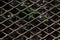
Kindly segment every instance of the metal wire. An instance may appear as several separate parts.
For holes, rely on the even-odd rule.
[[[60,1],[58,0],[4,0],[0,1],[0,40],[60,40]]]

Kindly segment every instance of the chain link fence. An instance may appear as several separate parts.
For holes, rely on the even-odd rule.
[[[60,40],[60,0],[0,0],[0,40]]]

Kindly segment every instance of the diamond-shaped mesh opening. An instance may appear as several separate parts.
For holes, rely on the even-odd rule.
[[[8,20],[6,20],[3,24],[7,26],[11,25],[13,23]]]
[[[33,3],[29,0],[27,0],[25,3],[26,6],[28,6],[32,4]]]
[[[48,21],[45,19],[48,19],[44,16],[42,16],[40,15],[37,19],[42,22],[43,21]]]
[[[0,0],[0,40],[60,40],[60,0]]]
[[[60,34],[60,33],[56,31],[52,33],[53,36],[58,37]]]
[[[35,4],[30,7],[35,10],[35,9],[39,8],[39,5]]]
[[[12,32],[12,30],[8,28],[2,31],[7,34],[8,34]],[[8,30],[8,31],[7,32],[7,30]]]
[[[7,18],[13,17],[12,16],[12,14],[8,12],[3,15],[3,16]]]
[[[60,26],[60,25],[56,23],[51,26],[52,27],[55,29],[58,29]]]
[[[15,14],[19,11],[15,8],[10,11],[12,14]]]
[[[43,29],[47,27],[46,25],[42,23],[43,24],[41,24],[37,26],[38,28]]]
[[[20,12],[17,16],[21,18],[25,16],[26,16],[26,14],[22,12]]]
[[[33,26],[32,25],[28,23],[28,24],[23,27],[23,29],[27,29],[28,30],[32,28]]]
[[[28,33],[27,31],[24,35],[29,38],[30,37],[33,35],[32,33],[28,31]]]
[[[33,18],[29,15],[25,17],[24,20],[28,22],[32,20]]]
[[[43,37],[47,35],[46,33],[42,31],[42,33],[41,31],[38,35],[41,37]]]
[[[49,2],[46,6],[45,4],[45,8],[48,9],[52,8],[54,6],[50,3]]]
[[[27,14],[28,14],[32,12],[33,10],[30,8],[28,8],[23,11]]]
[[[16,0],[13,0],[10,4],[13,6],[15,6],[19,4]]]
[[[44,0],[39,0],[41,1],[37,2],[40,6],[42,6],[46,4],[47,2]]]
[[[54,15],[52,14],[54,13],[48,12],[44,14],[46,15],[45,16],[48,18]]]
[[[21,20],[19,21],[15,24],[22,25],[26,24],[26,21],[25,20]]]
[[[22,9],[26,8],[25,4],[23,3],[17,6],[17,8],[21,10],[24,10]]]
[[[19,34],[18,33],[14,31],[14,32],[9,35],[10,36],[14,38],[18,36]]]
[[[35,20],[32,21],[31,24],[35,25],[35,26],[39,24],[40,22],[39,21],[35,19]]]
[[[13,23],[14,22],[16,21],[20,19],[16,16],[13,17],[10,19]]]
[[[48,28],[44,30],[45,32],[50,33],[55,30],[51,29],[53,28],[48,27]]]
[[[43,7],[38,10],[41,14],[45,12],[46,11]]]
[[[9,36],[5,36],[7,37],[3,38],[3,40],[11,40],[13,39]]]
[[[49,35],[44,39],[49,40],[53,40],[53,37],[50,35]]]
[[[15,30],[16,29],[19,27],[15,24],[12,24],[14,25],[10,26],[10,28]]]
[[[0,38],[3,38],[5,35],[3,32],[0,32]]]
[[[51,11],[55,13],[59,12],[60,10],[56,8],[53,8]]]
[[[45,24],[50,25],[54,22],[53,21],[49,19],[49,20],[44,22]]]
[[[4,25],[0,24],[0,30],[2,30],[6,27]]]
[[[12,7],[8,4],[3,7],[5,10],[10,10]]]
[[[38,17],[40,14],[39,15],[38,11],[36,11],[32,13],[31,12],[30,16],[36,18],[34,17]]]
[[[39,32],[40,30],[38,28],[34,28],[30,31],[34,33],[34,34]]]
[[[56,15],[51,18],[52,19],[55,21],[59,20],[60,18],[60,17],[59,17]]]
[[[26,30],[22,28],[20,28],[16,31],[19,32],[21,34],[25,32]]]
[[[51,3],[51,4],[56,6],[56,5],[60,4],[60,2],[56,0],[53,0]]]

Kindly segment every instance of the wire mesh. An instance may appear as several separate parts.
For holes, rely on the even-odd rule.
[[[60,0],[0,0],[0,40],[60,40]]]

